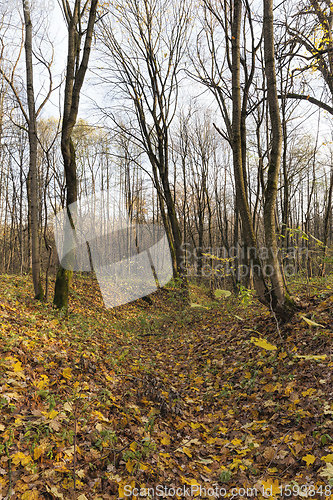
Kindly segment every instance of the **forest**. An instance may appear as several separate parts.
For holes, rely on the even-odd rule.
[[[333,500],[333,125],[333,2],[327,0],[124,0],[11,0],[0,7],[0,499],[39,500],[43,499],[88,500],[136,498],[308,498]]]

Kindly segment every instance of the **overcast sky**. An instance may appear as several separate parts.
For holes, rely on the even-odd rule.
[[[57,0],[33,0],[32,19],[35,27],[39,26],[40,35],[47,33],[50,41],[53,45],[54,51],[53,77],[55,86],[59,84],[61,75],[64,77],[67,53],[67,31],[65,22]],[[112,101],[105,101],[105,93],[107,89],[99,84],[97,69],[100,65],[97,48],[93,47],[90,60],[90,71],[88,70],[81,96],[79,116],[93,123],[99,121],[100,115],[95,103],[102,107],[105,102],[108,106],[112,106]],[[205,89],[192,81],[184,81],[182,87],[179,103],[181,107],[187,106],[192,98],[196,98],[197,107],[202,108],[210,107],[213,111],[216,107],[213,96],[208,92],[203,93]],[[318,120],[317,109],[312,105],[300,101],[298,108],[304,133],[316,134]],[[10,3],[2,3],[0,7],[0,13],[6,11],[5,21],[10,19],[10,24],[19,26],[18,16],[22,8],[21,0],[11,0]],[[59,89],[54,92],[50,100],[45,107],[42,114],[44,118],[50,116],[59,117],[59,104],[62,109],[63,95],[63,86]],[[320,130],[323,142],[327,142],[331,135],[331,116],[327,116],[325,112],[321,110],[321,117]],[[47,81],[40,65],[35,67],[35,81],[36,93],[40,88],[42,83]],[[11,46],[7,54],[17,53],[20,42],[18,35],[20,30],[12,30]],[[24,60],[22,56],[20,72],[24,75]],[[219,119],[222,127],[222,119]]]

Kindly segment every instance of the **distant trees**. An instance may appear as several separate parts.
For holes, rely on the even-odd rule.
[[[121,113],[116,115],[114,108],[109,114],[118,127],[126,135],[147,155],[152,171],[153,181],[157,194],[160,212],[168,238],[172,256],[175,276],[184,276],[183,261],[182,236],[170,183],[170,130],[177,110],[181,64],[186,46],[186,37],[188,32],[190,13],[190,2],[186,0],[179,3],[168,0],[123,0],[110,9],[109,14],[103,18],[99,32],[99,38],[104,48],[104,63],[106,71],[103,81],[110,85],[120,101],[124,103],[123,109],[127,116],[126,125],[122,124]]]
[[[35,299],[42,299],[44,294],[41,282],[40,269],[41,260],[40,255],[40,222],[38,194],[37,151],[38,147],[37,118],[52,93],[52,82],[51,67],[52,61],[47,61],[41,52],[36,58],[36,53],[33,49],[33,29],[29,3],[22,0],[23,19],[25,64],[26,74],[24,88],[26,96],[27,106],[17,83],[16,76],[17,66],[21,57],[21,52],[23,41],[15,62],[0,64],[0,74],[10,90],[20,110],[25,123],[20,125],[27,132],[29,140],[29,171],[26,179],[27,187],[29,214],[29,233],[31,244],[32,276],[33,280]],[[49,77],[48,88],[39,105],[36,110],[36,98],[35,94],[33,62],[34,57],[47,69],[48,79]],[[4,59],[5,44],[2,39],[1,59]]]
[[[103,5],[99,14],[97,1],[61,0],[60,5],[68,28],[68,49],[62,118],[42,119],[41,110],[53,89],[50,61],[42,56],[40,48],[46,39],[33,33],[36,11],[26,6],[22,18],[0,23],[0,268],[2,272],[27,272],[32,268],[35,297],[47,296],[49,276],[57,266],[50,216],[86,195],[115,187],[120,204],[125,201],[130,221],[164,223],[173,260],[174,277],[181,276],[186,286],[185,272],[212,286],[232,286],[235,291],[254,286],[259,299],[281,318],[287,318],[294,306],[288,297],[283,269],[323,275],[330,270],[330,246],[332,242],[332,211],[333,185],[331,137],[323,139],[322,124],[326,114],[332,112],[332,6],[325,1],[306,0],[297,5],[287,1],[276,7],[273,21],[271,0],[264,1],[262,6],[245,0],[204,0],[199,5],[171,0],[123,0]],[[79,118],[79,105],[95,34],[101,48],[93,72],[106,91],[99,114],[105,119],[97,125]],[[72,271],[59,267],[56,279],[54,305],[59,308],[67,307]],[[35,62],[48,75],[41,89]],[[321,110],[311,122],[311,130],[302,124],[317,108]],[[210,100],[201,101],[202,92],[211,95]],[[19,40],[15,51],[10,49],[13,40]],[[22,38],[16,36],[21,20]],[[72,212],[71,221],[75,227],[75,216]]]

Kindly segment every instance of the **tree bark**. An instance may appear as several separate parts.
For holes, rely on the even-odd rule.
[[[77,175],[75,151],[72,139],[72,133],[77,119],[81,89],[83,84],[89,61],[92,39],[97,10],[98,0],[91,0],[87,29],[85,33],[85,39],[82,56],[80,61],[81,41],[83,34],[81,30],[82,12],[80,12],[80,0],[75,0],[75,5],[71,13],[63,1],[63,7],[68,24],[68,49],[65,90],[64,103],[64,111],[61,140],[61,150],[63,158],[66,183],[66,199],[67,213],[73,229],[75,229],[75,214],[69,212],[69,206],[73,203],[77,201]],[[73,270],[69,269],[65,269],[60,265],[57,273],[55,287],[54,299],[53,303],[56,308],[60,309],[68,307],[68,297],[73,274]]]
[[[282,127],[279,108],[275,66],[274,41],[273,10],[273,0],[264,0],[264,20],[263,24],[265,69],[267,84],[267,95],[271,127],[271,146],[264,206],[264,222],[265,238],[268,255],[268,261],[271,285],[270,296],[271,307],[278,316],[283,319],[289,315],[292,311],[292,301],[287,295],[282,277],[278,255],[278,247],[276,235],[275,213],[282,148]]]
[[[34,291],[36,299],[43,299],[44,294],[41,282],[40,269],[39,221],[38,194],[37,150],[38,146],[37,129],[33,76],[32,49],[32,24],[30,14],[29,5],[23,0],[23,6],[25,29],[25,49],[26,71],[26,79],[28,110],[28,124],[29,146],[29,168],[28,179],[30,220],[31,236],[32,272]]]
[[[251,215],[246,192],[246,188],[244,178],[242,154],[242,109],[241,98],[240,75],[240,36],[242,13],[242,0],[234,0],[232,32],[232,142],[233,162],[236,190],[236,198],[242,222],[242,232],[244,241],[248,254],[248,262],[251,267],[253,274],[254,285],[260,301],[267,304],[267,295],[268,291],[265,282],[260,261],[258,257],[257,243],[253,227]]]

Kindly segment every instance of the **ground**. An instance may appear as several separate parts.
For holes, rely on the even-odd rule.
[[[191,285],[191,306],[183,307],[176,287],[155,293],[152,305],[141,301],[112,310],[104,309],[96,282],[89,277],[75,277],[68,315],[54,310],[50,303],[41,303],[31,299],[31,277],[0,276],[0,332],[1,340],[0,389],[0,498],[37,499],[100,499],[169,497],[180,498],[273,498],[333,498],[333,408],[332,393],[333,279],[315,280],[305,283],[300,278],[291,284],[292,291],[302,302],[304,307],[289,324],[279,327],[271,313],[264,308],[245,289],[238,298],[221,296],[217,301],[202,287]]]

